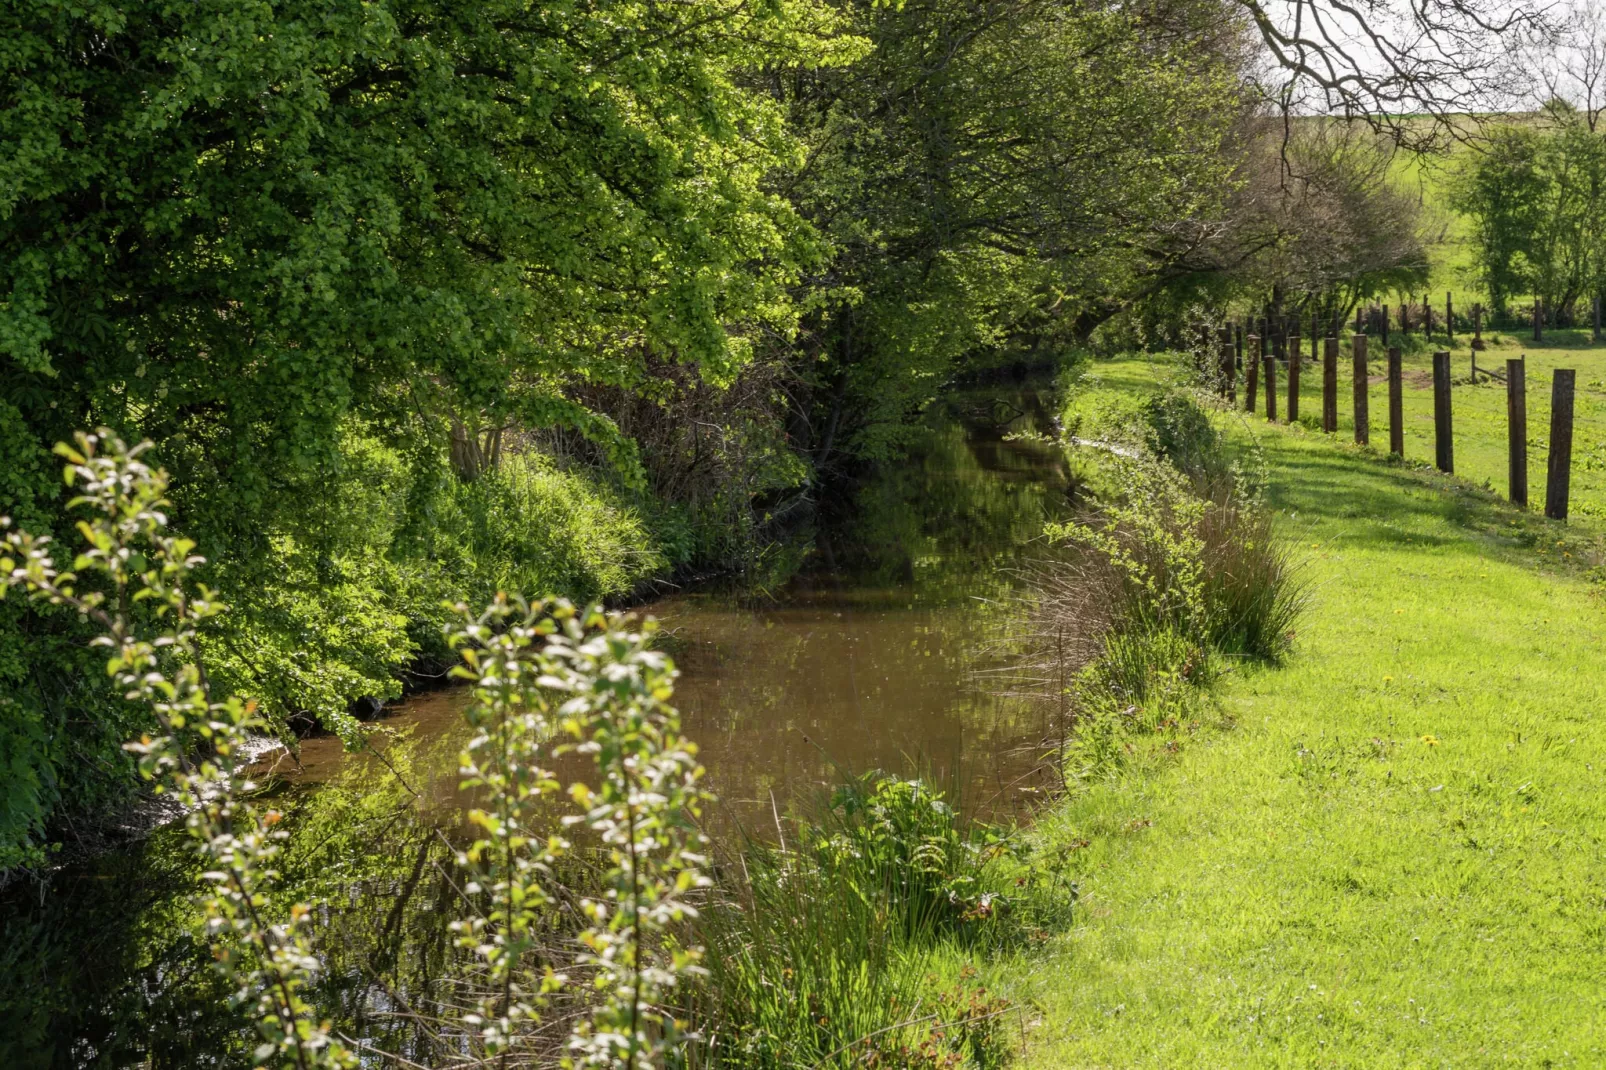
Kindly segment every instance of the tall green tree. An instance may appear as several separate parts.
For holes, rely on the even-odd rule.
[[[1606,133],[1596,131],[1568,105],[1555,100],[1539,122],[1502,125],[1491,131],[1481,151],[1471,155],[1457,183],[1455,205],[1473,220],[1478,269],[1497,315],[1508,316],[1514,298],[1531,294],[1541,298],[1552,320],[1575,321],[1580,303],[1601,292],[1606,283]]]
[[[372,0],[9,0],[0,7],[0,511],[37,531],[61,531],[63,496],[48,449],[80,427],[109,426],[131,439],[151,438],[175,479],[173,499],[229,600],[247,603],[235,641],[213,655],[243,671],[271,646],[283,671],[333,706],[388,682],[409,651],[403,577],[377,513],[418,504],[420,480],[448,462],[456,480],[481,479],[517,429],[561,425],[593,439],[630,480],[634,451],[607,419],[574,400],[585,384],[643,385],[651,357],[727,382],[749,358],[753,337],[792,329],[792,283],[816,255],[806,224],[764,177],[797,155],[780,105],[738,77],[764,65],[822,66],[854,54],[833,10],[815,0],[728,4],[713,0]],[[0,751],[12,765],[0,811],[0,866],[69,785],[63,770],[117,766],[119,726],[68,650],[78,626],[71,616],[8,607],[0,624]]]
[[[796,78],[780,88],[811,148],[806,165],[790,180],[801,210],[831,242],[834,255],[808,338],[818,358],[806,377],[813,391],[797,433],[828,467],[847,457],[880,457],[897,448],[908,420],[970,356],[991,359],[1081,337],[1175,259],[1187,244],[1186,221],[1214,210],[1230,185],[1231,163],[1221,148],[1239,108],[1238,29],[1227,9],[1212,2],[1085,4],[1060,0],[911,0],[897,10],[867,2],[850,5],[854,29],[872,43],[871,55],[848,69]]]

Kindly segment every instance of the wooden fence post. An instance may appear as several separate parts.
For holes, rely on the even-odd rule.
[[[1481,351],[1486,347],[1481,335],[1482,305],[1474,303],[1473,312],[1473,323],[1474,337],[1470,347],[1475,351]]]
[[[1298,336],[1294,336],[1294,343],[1291,347],[1288,374],[1286,413],[1288,424],[1292,425],[1298,421],[1299,409],[1299,386],[1302,357]]]
[[[1448,344],[1453,344],[1454,332],[1453,305],[1453,294],[1447,291],[1445,308],[1446,338]]]
[[[1402,337],[1408,338],[1410,333],[1410,298],[1400,306],[1400,326]]]
[[[1543,298],[1536,295],[1533,312],[1533,341],[1538,342],[1542,341],[1543,319]]]
[[[1337,433],[1337,373],[1339,341],[1337,337],[1328,337],[1325,341],[1325,347],[1323,363],[1323,430],[1327,433]]]
[[[1545,512],[1547,517],[1559,520],[1567,520],[1572,442],[1575,377],[1575,371],[1571,369],[1555,369],[1553,378],[1549,455],[1547,469],[1546,505]]]
[[[1512,503],[1526,508],[1528,503],[1527,467],[1525,358],[1511,358],[1506,361],[1508,424],[1508,478],[1509,498]]]
[[[1389,347],[1387,351],[1388,404],[1390,427],[1390,452],[1403,458],[1404,433],[1403,420],[1403,408],[1402,355],[1399,347]]]
[[[1436,466],[1441,472],[1453,473],[1453,448],[1452,433],[1450,353],[1441,350],[1433,355],[1433,374]]]
[[[1369,445],[1369,390],[1367,360],[1367,337],[1363,334],[1356,334],[1353,339],[1353,387],[1354,441],[1360,445]]]
[[[1592,331],[1592,340],[1596,342],[1600,341],[1602,337],[1602,297],[1597,294],[1592,301],[1593,326]]]
[[[1266,417],[1268,421],[1275,422],[1277,414],[1276,370],[1277,364],[1275,353],[1268,353],[1264,358],[1264,366],[1263,370]]]
[[[1390,322],[1390,317],[1389,306],[1386,304],[1381,305],[1380,320],[1380,341],[1385,347],[1389,344]]]
[[[1244,330],[1241,322],[1234,324],[1235,358],[1237,368],[1243,368],[1244,348]]]
[[[1224,393],[1229,402],[1236,400],[1236,367],[1235,354],[1233,348],[1230,344],[1221,344],[1218,348],[1218,363],[1224,387]]]
[[[1247,338],[1247,350],[1245,364],[1246,389],[1245,394],[1245,411],[1251,413],[1255,411],[1256,398],[1263,343],[1261,335],[1251,333]]]

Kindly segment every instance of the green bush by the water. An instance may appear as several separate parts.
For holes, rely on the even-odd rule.
[[[726,863],[700,923],[709,973],[696,1002],[706,1030],[702,1051],[706,1065],[754,1070],[808,1067],[992,1068],[1002,1065],[1010,1050],[1005,1017],[1019,1010],[995,998],[962,962],[967,954],[1010,946],[1033,931],[1067,919],[1076,892],[1050,860],[1035,858],[1026,840],[962,818],[940,791],[922,781],[873,774],[844,780],[818,814],[785,823],[786,846],[752,843]]]
[[[1066,777],[1072,783],[1106,775],[1123,766],[1132,734],[1173,733],[1207,718],[1208,688],[1233,662],[1275,663],[1288,654],[1308,592],[1296,554],[1279,534],[1258,482],[1232,458],[1210,414],[1196,396],[1177,388],[1108,388],[1097,374],[1075,377],[1068,382],[1065,425],[1082,431],[1067,448],[1086,457],[1098,498],[1080,518],[1049,526],[1048,534],[1063,552],[1033,570],[1033,588],[1023,596],[1022,616],[1031,621],[1021,671],[1030,678],[1056,681],[1050,700],[1073,707],[1077,720],[1063,754]]]
[[[244,558],[228,557],[202,572],[208,582],[230,593],[231,612],[202,632],[208,670],[222,688],[254,696],[270,722],[283,731],[294,720],[346,731],[354,725],[349,711],[358,699],[397,697],[409,667],[449,664],[441,634],[448,600],[485,601],[502,590],[553,590],[584,600],[615,598],[668,573],[673,565],[656,530],[673,531],[686,521],[659,508],[655,524],[644,517],[643,498],[619,487],[608,471],[561,463],[533,450],[509,456],[500,468],[466,484],[442,466],[427,466],[355,428],[343,438],[340,456],[316,490],[309,489],[296,525],[251,534],[256,552]],[[91,811],[130,790],[133,780],[119,739],[140,734],[144,715],[120,701],[82,650],[75,615],[11,601],[0,608],[15,630],[0,629],[0,817],[0,870],[40,857],[40,832],[56,805]],[[40,675],[46,665],[81,665],[77,676]],[[107,774],[94,778],[68,775],[87,766]]]

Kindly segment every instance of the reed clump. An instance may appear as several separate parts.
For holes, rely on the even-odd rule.
[[[1099,428],[1099,496],[1079,517],[1046,528],[1051,553],[1031,568],[1021,617],[1028,622],[1016,675],[1063,706],[1079,723],[1074,738],[1067,738],[1068,770],[1098,771],[1118,761],[1125,732],[1198,720],[1208,685],[1236,661],[1278,662],[1290,651],[1308,592],[1297,554],[1277,533],[1274,514],[1260,495],[1255,478],[1232,460],[1201,402],[1186,392],[1169,389],[1123,411],[1121,424]]]
[[[994,1068],[1006,1062],[1014,1007],[988,990],[971,967],[952,968],[967,953],[1008,946],[1054,924],[1048,912],[1069,912],[1075,889],[1022,838],[965,818],[930,784],[874,773],[846,780],[815,813],[791,818],[776,844],[751,843],[721,865],[713,899],[702,911],[699,927],[708,972],[692,1016],[705,1024],[700,1043],[688,1051],[690,1065],[758,1070],[804,1067]]]

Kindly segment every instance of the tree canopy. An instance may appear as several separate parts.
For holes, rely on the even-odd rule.
[[[236,610],[199,640],[220,687],[259,698],[271,722],[347,728],[353,704],[398,694],[407,672],[443,655],[443,600],[482,600],[507,587],[585,597],[622,596],[657,577],[751,562],[766,520],[797,515],[828,481],[899,453],[914,414],[963,370],[1041,357],[1198,275],[1237,270],[1219,254],[1254,180],[1258,9],[1232,0],[760,0],[250,0],[106,0],[84,4],[0,2],[0,515],[59,537],[69,523],[50,447],[83,427],[154,442],[181,525],[208,559],[204,576]],[[86,670],[72,613],[0,605],[0,752],[12,766],[0,804],[0,868],[30,856],[53,809],[91,810],[130,782],[120,750],[140,718]]]

